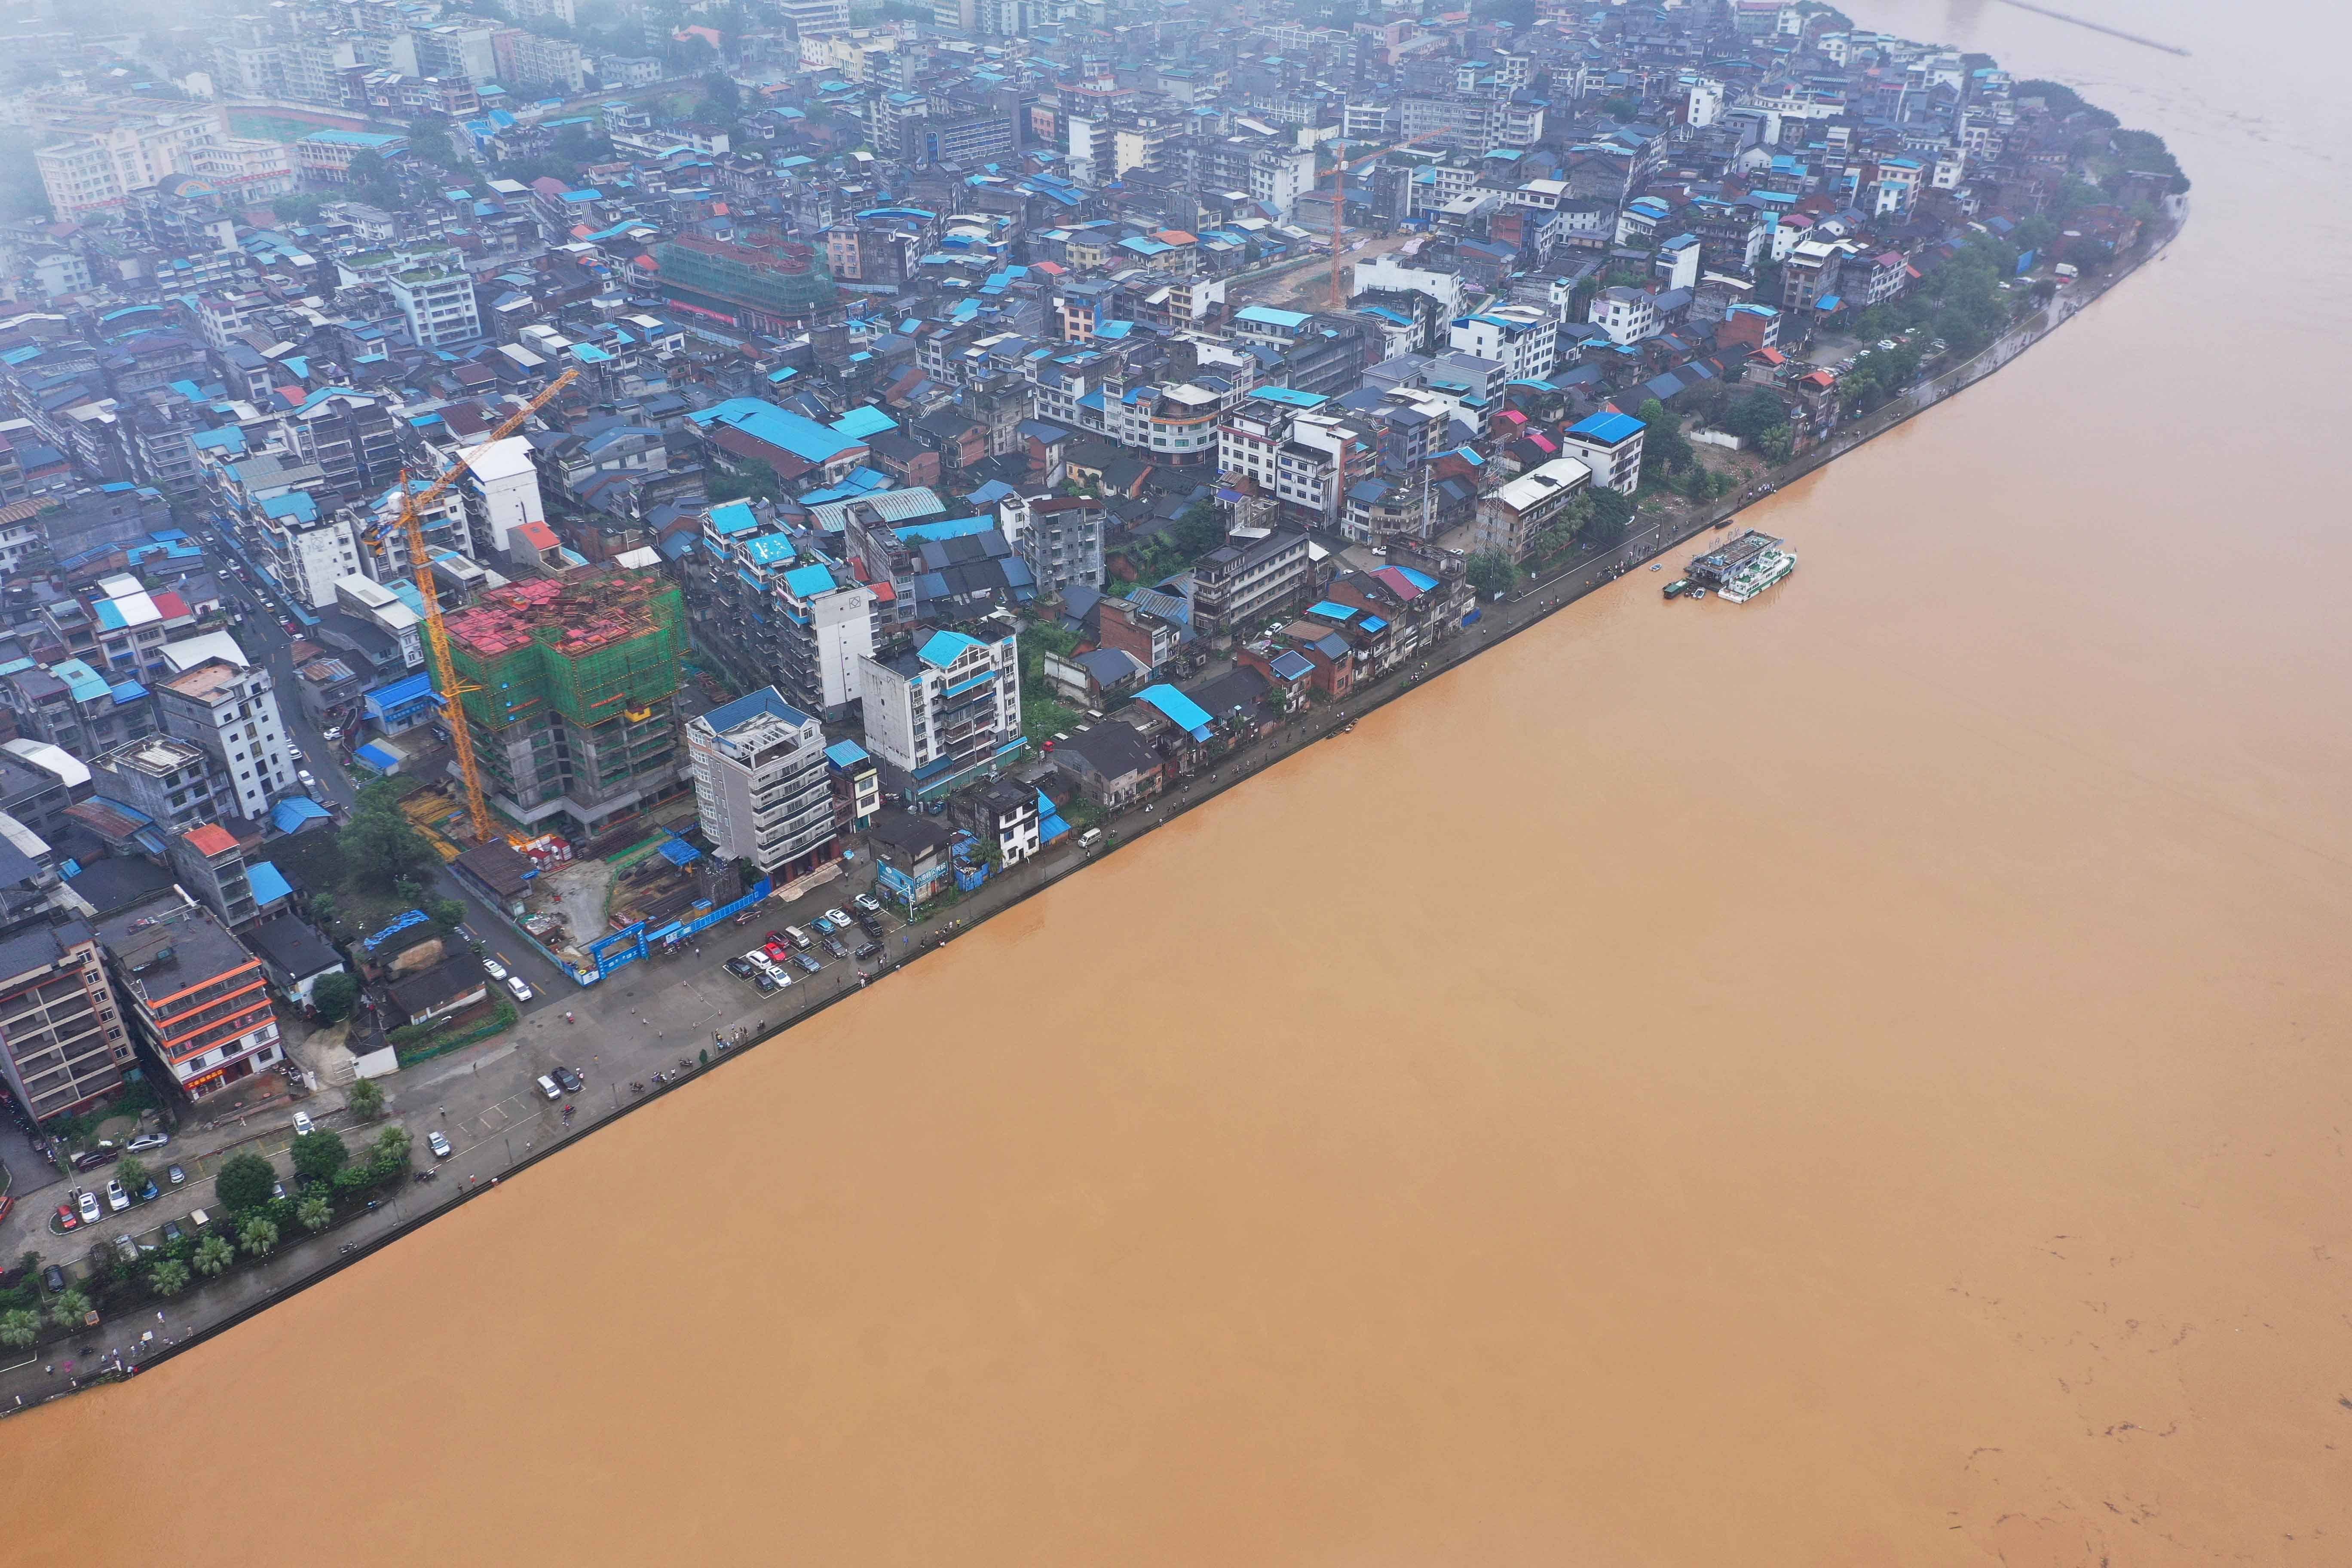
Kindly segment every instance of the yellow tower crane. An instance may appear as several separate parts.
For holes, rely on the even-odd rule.
[[[446,709],[451,734],[466,788],[473,834],[478,843],[488,843],[495,830],[487,804],[461,700],[463,694],[480,689],[460,683],[456,674],[423,533],[421,509],[438,500],[471,465],[472,456],[510,435],[577,377],[577,370],[567,370],[522,408],[503,421],[477,447],[424,490],[411,494],[406,470],[402,473],[400,524],[404,529],[412,574],[425,607],[425,623],[432,659]],[[368,528],[362,539],[372,550],[378,546],[385,522],[380,521]]]
[[[1348,176],[1352,167],[1361,163],[1374,162],[1391,153],[1412,148],[1416,143],[1448,134],[1443,132],[1433,132],[1412,137],[1368,153],[1344,152],[1336,165],[1330,253],[1330,290],[1329,310],[1343,310],[1348,303],[1342,281],[1342,237]]]

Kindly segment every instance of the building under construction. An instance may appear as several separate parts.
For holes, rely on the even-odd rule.
[[[685,637],[679,590],[655,573],[609,568],[498,587],[445,621],[483,789],[496,810],[532,832],[559,832],[577,841],[593,838],[656,803],[692,790],[674,715]]]

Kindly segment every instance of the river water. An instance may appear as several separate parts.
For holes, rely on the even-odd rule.
[[[2339,17],[2307,5],[2070,3],[2198,51],[2183,60],[1994,4],[1855,7],[1860,24],[1985,48],[2167,134],[2197,181],[2195,219],[2169,255],[1983,385],[1775,499],[1760,520],[1802,552],[1801,573],[1753,605],[1664,605],[1644,572],[691,1089],[135,1384],[0,1425],[10,1561],[1007,1563],[2134,1564],[2352,1562],[2352,1070],[2346,1062],[2352,795],[2343,584],[2352,575],[2331,418],[2347,355]]]

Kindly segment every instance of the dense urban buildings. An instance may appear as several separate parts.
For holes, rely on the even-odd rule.
[[[1237,744],[1426,658],[1515,584],[1749,489],[2133,246],[2180,181],[2163,145],[1976,54],[1867,30],[1816,4],[1555,5],[1440,16],[1319,15],[1274,2],[1082,9],[957,0],[871,15],[831,0],[695,12],[649,32],[634,9],[522,0],[487,13],[299,0],[173,36],[28,32],[5,117],[32,138],[30,177],[0,241],[0,1051],[10,1094],[36,1116],[77,1110],[139,1081],[201,1100],[278,1064],[271,1003],[299,1009],[338,953],[300,878],[303,836],[349,829],[359,805],[326,784],[376,781],[463,887],[583,984],[756,887],[819,886],[866,855],[909,911],[1046,850],[1079,818],[1146,805]],[[455,1018],[498,999],[491,974],[461,964],[371,986],[387,1018]],[[549,891],[584,861],[598,897]]]

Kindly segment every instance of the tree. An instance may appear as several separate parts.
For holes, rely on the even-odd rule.
[[[126,1192],[135,1196],[144,1189],[151,1178],[150,1173],[142,1163],[134,1156],[126,1156],[118,1163],[113,1177],[120,1182]]]
[[[245,1252],[257,1258],[266,1257],[279,1242],[279,1230],[276,1223],[264,1216],[256,1215],[244,1220],[239,1226],[239,1245]]]
[[[347,1165],[334,1173],[332,1184],[337,1194],[346,1196],[352,1196],[363,1192],[375,1184],[376,1176],[372,1163],[363,1163]]]
[[[429,115],[417,117],[409,126],[408,136],[411,152],[421,161],[457,172],[467,168],[451,137],[449,121],[445,117]]]
[[[380,1087],[372,1079],[361,1079],[356,1080],[346,1093],[346,1107],[356,1116],[363,1120],[373,1120],[384,1113],[385,1097]]]
[[[322,1023],[331,1024],[341,1021],[350,1015],[360,993],[360,986],[356,978],[345,972],[339,971],[319,978],[312,985],[311,1005]]]
[[[20,1349],[33,1345],[40,1331],[40,1320],[38,1312],[19,1308],[0,1315],[0,1344]]]
[[[78,1288],[69,1288],[58,1297],[51,1309],[53,1320],[61,1327],[80,1327],[91,1309],[89,1298]]]
[[[1603,113],[1610,118],[1620,121],[1632,120],[1640,110],[1639,101],[1628,96],[1619,95],[1605,100],[1602,105]]]
[[[274,216],[281,221],[298,224],[310,224],[319,221],[324,203],[324,197],[315,193],[295,193],[272,199],[271,206]]]
[[[457,899],[429,894],[422,900],[420,906],[429,917],[447,931],[454,931],[464,923],[467,914],[466,907]]]
[[[1213,503],[1204,500],[1194,502],[1180,514],[1170,532],[1171,541],[1189,562],[1224,543],[1226,536],[1223,520]]]
[[[403,1124],[394,1122],[383,1129],[376,1138],[373,1147],[373,1164],[379,1180],[389,1179],[406,1165],[411,1142],[409,1131]]]
[[[298,1218],[304,1227],[314,1234],[326,1228],[332,1221],[332,1205],[324,1195],[313,1194],[303,1200],[298,1211]]]
[[[188,1266],[175,1259],[163,1258],[150,1266],[148,1276],[150,1286],[159,1296],[169,1298],[178,1295],[189,1286],[191,1276]]]
[[[198,1246],[191,1261],[195,1270],[208,1278],[216,1278],[226,1271],[233,1260],[234,1252],[228,1242],[220,1235],[213,1235],[205,1237]]]
[[[307,1182],[327,1181],[348,1162],[349,1152],[341,1138],[332,1131],[321,1129],[294,1141],[292,1161],[296,1175]]]
[[[740,109],[741,94],[740,86],[722,70],[713,70],[704,75],[701,80],[703,101],[713,118],[726,119],[734,117]]]
[[[363,795],[340,841],[354,876],[386,890],[404,879],[416,879],[440,864],[437,854],[406,818],[389,805]]]
[[[1678,473],[1689,468],[1696,459],[1689,441],[1681,434],[1678,421],[1656,397],[1643,400],[1636,414],[1647,427],[1644,450],[1644,467],[1654,463],[1660,470],[1669,474]]]
[[[1591,507],[1582,533],[1586,542],[1598,548],[1611,548],[1623,542],[1636,509],[1631,499],[1613,489],[1594,487],[1586,492]]]
[[[256,1209],[270,1202],[278,1179],[275,1169],[267,1159],[253,1153],[241,1153],[226,1160],[215,1177],[215,1190],[222,1205],[232,1215]]]
[[[1500,552],[1486,551],[1471,553],[1465,563],[1465,575],[1479,596],[1489,598],[1507,591],[1517,578],[1517,570],[1508,558]]]

